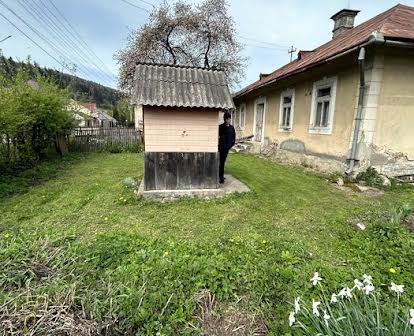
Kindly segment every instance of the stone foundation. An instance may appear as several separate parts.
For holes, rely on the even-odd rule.
[[[245,193],[251,190],[243,183],[230,175],[225,175],[225,183],[219,185],[219,188],[213,189],[195,189],[173,190],[145,190],[144,179],[141,183],[136,193],[137,196],[151,199],[159,201],[170,201],[179,199],[185,197],[196,197],[208,199],[213,198],[223,197],[233,193]]]

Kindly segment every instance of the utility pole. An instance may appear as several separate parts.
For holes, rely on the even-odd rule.
[[[297,49],[293,47],[293,44],[288,52],[290,55],[290,62],[292,62],[293,57],[293,53],[296,52]]]

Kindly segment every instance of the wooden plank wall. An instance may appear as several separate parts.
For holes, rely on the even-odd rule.
[[[196,108],[143,106],[144,122],[145,150],[149,152],[217,152],[218,148],[218,122],[217,120],[219,111],[216,109]]]
[[[187,152],[145,152],[144,179],[145,190],[175,190],[198,189],[214,189],[218,187],[218,153],[202,152],[195,152],[191,153]]]

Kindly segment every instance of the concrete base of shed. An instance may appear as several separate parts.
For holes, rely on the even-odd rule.
[[[141,183],[136,193],[138,197],[142,197],[161,201],[176,200],[185,197],[196,197],[208,199],[213,198],[223,197],[230,194],[235,193],[245,193],[251,190],[243,183],[230,175],[225,175],[225,183],[219,185],[219,188],[215,189],[197,189],[175,190],[155,190],[145,191],[144,180]]]

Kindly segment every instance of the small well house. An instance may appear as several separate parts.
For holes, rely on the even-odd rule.
[[[145,146],[144,187],[146,191],[155,190],[169,190],[212,189],[217,188],[218,178],[218,117],[220,111],[232,109],[234,105],[227,84],[224,72],[211,69],[174,65],[141,63],[136,65],[132,102],[135,106],[135,111],[142,119]]]

